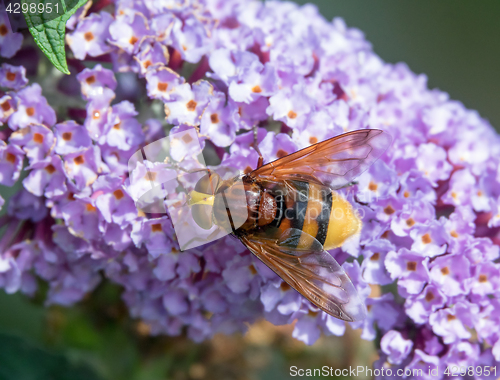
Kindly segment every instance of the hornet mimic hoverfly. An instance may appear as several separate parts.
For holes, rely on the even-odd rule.
[[[361,221],[350,203],[334,190],[351,185],[353,179],[369,168],[383,153],[391,143],[392,137],[380,130],[366,129],[346,133],[313,145],[264,165],[256,143],[254,147],[259,154],[258,168],[240,177],[241,181],[224,180],[210,169],[197,183],[190,195],[189,203],[194,221],[203,229],[210,229],[214,224],[232,232],[253,254],[277,274],[290,286],[322,310],[335,317],[350,322],[365,319],[365,308],[349,278],[333,257],[326,251],[341,246],[347,239],[361,231]],[[245,221],[236,225],[235,220]]]

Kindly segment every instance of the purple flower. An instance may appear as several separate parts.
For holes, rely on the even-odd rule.
[[[475,369],[474,365],[479,357],[480,349],[478,344],[472,344],[466,341],[461,341],[450,346],[450,348],[446,355],[444,356],[443,360],[448,366],[452,372],[454,368],[460,368],[455,372],[461,373],[465,372],[461,368],[467,369],[466,376],[470,369]]]
[[[154,39],[145,39],[141,44],[138,53],[134,57],[138,64],[139,68],[139,72],[143,77],[151,70],[155,68],[161,68],[168,64],[169,56],[167,48],[159,42]]]
[[[16,94],[16,99],[18,103],[16,111],[11,115],[8,122],[11,129],[15,130],[29,126],[31,124],[43,124],[46,126],[52,126],[56,121],[56,116],[54,111],[48,104],[46,99],[41,95],[42,89],[36,82],[30,86],[24,88]]]
[[[8,120],[10,116],[14,113],[17,108],[17,104],[15,100],[9,95],[6,95],[0,98],[0,122],[3,123],[7,123]]]
[[[109,28],[109,32],[111,36],[110,43],[111,43],[129,53],[136,52],[142,38],[148,35],[149,33],[148,21],[143,14],[130,11],[125,13],[120,17],[111,22]]]
[[[465,256],[473,263],[478,263],[484,261],[494,261],[500,257],[500,246],[493,244],[492,240],[487,238],[475,238],[468,241],[464,252]]]
[[[184,78],[180,76],[171,69],[163,67],[147,69],[146,76],[148,96],[155,99],[159,99],[168,102],[174,99],[179,87],[184,84]]]
[[[7,58],[12,58],[17,52],[21,47],[23,40],[23,35],[20,33],[13,33],[8,17],[3,4],[0,7],[0,56]]]
[[[165,104],[165,113],[168,122],[174,124],[187,124],[185,125],[195,126],[199,125],[202,114],[207,106],[213,93],[213,87],[206,81],[200,81],[193,84],[192,86],[186,83],[176,87],[174,94],[171,95],[171,100]]]
[[[127,101],[122,101],[112,107],[112,111],[108,118],[109,129],[106,135],[106,141],[107,145],[116,147],[122,150],[129,150],[141,144],[144,140],[140,123],[133,117],[137,115],[133,104]]]
[[[53,147],[54,141],[54,136],[52,131],[43,125],[35,124],[12,133],[10,139],[10,143],[15,144],[23,148],[31,164],[44,160]]]
[[[76,58],[82,60],[88,55],[92,57],[96,57],[104,54],[112,50],[112,47],[107,44],[107,40],[110,38],[109,29],[113,19],[110,13],[102,12],[98,14],[93,13],[81,20],[73,32],[66,35],[66,41],[71,49]]]
[[[236,132],[239,126],[234,121],[236,110],[230,106],[225,106],[226,98],[224,93],[215,91],[207,107],[202,115],[200,123],[200,130],[201,134],[208,135],[213,143],[218,146],[223,147],[231,145],[234,141],[236,137]]]
[[[130,158],[135,152],[135,148],[128,151],[121,150],[116,147],[112,147],[105,144],[100,146],[101,150],[102,158],[104,162],[112,173],[115,173],[119,175],[125,175],[128,170],[128,163]]]
[[[322,110],[312,113],[305,126],[293,130],[292,138],[299,148],[304,148],[308,146],[335,136],[343,132],[343,128],[339,125],[347,124],[347,115],[348,109],[347,104],[343,103],[338,105],[334,111],[336,115],[331,115],[327,112]],[[361,182],[361,177],[359,179]]]
[[[205,25],[203,24],[201,20],[193,15],[187,17],[181,22],[174,22],[172,29],[172,46],[181,53],[181,57],[188,62],[195,63],[199,61],[203,55],[207,52],[209,47],[208,36],[208,32]]]
[[[475,229],[474,221],[476,216],[470,207],[464,207],[451,214],[445,224],[445,228],[450,237],[448,239],[451,252],[455,252],[460,253],[463,249],[470,235],[474,233]]]
[[[189,304],[187,298],[187,294],[180,289],[173,289],[164,295],[163,296],[162,300],[165,308],[169,314],[174,316],[179,315],[185,314],[189,309]]]
[[[24,152],[17,145],[11,144],[8,145],[3,142],[0,145],[0,184],[7,186],[12,186],[19,178],[21,170],[23,166]]]
[[[22,66],[13,66],[9,64],[3,63],[0,69],[0,87],[6,87],[14,90],[18,90],[27,85],[28,81],[26,77],[26,69]]]
[[[275,133],[269,132],[263,140],[259,144],[259,148],[261,151],[267,162],[270,162],[283,157],[297,150],[297,146],[287,134],[280,133],[276,135]]]
[[[153,257],[158,257],[160,254],[172,251],[172,242],[168,235],[171,233],[172,227],[168,217],[161,217],[163,218],[155,219],[143,220],[134,224],[133,227],[132,238],[135,244],[138,246],[145,244],[148,251]]]
[[[48,213],[42,198],[34,195],[28,191],[24,189],[22,189],[11,198],[8,205],[8,215],[14,216],[18,219],[30,219],[34,222],[38,222],[44,219]]]
[[[443,225],[442,219],[438,220],[434,220],[428,225],[417,226],[411,230],[410,235],[413,240],[413,243],[411,249],[426,257],[434,257],[445,253],[448,236]]]
[[[95,201],[86,197],[81,199],[76,199],[65,204],[62,208],[61,213],[64,220],[70,231],[73,235],[86,240],[89,241],[99,238],[102,227],[102,221],[103,219],[95,205]]]
[[[422,350],[416,349],[412,361],[404,368],[410,370],[412,375],[414,379],[431,380],[441,379],[443,376],[443,372],[439,366],[440,362],[439,357],[425,354]]]
[[[416,199],[424,201],[428,203],[435,204],[436,200],[436,194],[434,190],[430,181],[426,178],[425,178],[421,172],[415,169],[411,169],[407,172],[405,168],[405,172],[399,174],[402,176],[400,181],[401,185],[399,192],[399,194],[405,198],[410,199]]]
[[[0,220],[13,235],[0,239],[0,286],[9,292],[20,291],[33,296],[40,278],[48,284],[47,303],[70,305],[95,288],[102,272],[108,281],[119,284],[131,316],[147,322],[152,334],[179,334],[183,331],[198,342],[220,332],[228,334],[243,330],[260,317],[277,324],[295,323],[293,336],[311,345],[323,334],[344,335],[346,324],[318,310],[252,256],[239,240],[230,238],[222,228],[203,229],[194,222],[187,195],[204,172],[186,174],[185,170],[210,168],[227,178],[254,170],[258,160],[255,142],[267,163],[340,134],[366,128],[382,129],[393,137],[391,148],[349,187],[338,190],[364,221],[359,235],[331,253],[342,263],[352,255],[356,260],[342,264],[366,306],[367,319],[350,324],[367,340],[381,339],[377,368],[410,371],[412,378],[441,378],[444,366],[495,365],[500,359],[499,234],[500,212],[499,138],[486,120],[441,92],[427,90],[426,76],[413,74],[405,64],[389,65],[376,56],[360,31],[348,28],[342,20],[325,21],[313,6],[299,7],[292,3],[220,1],[168,2],[116,0],[113,17],[106,9],[88,16],[83,8],[70,20],[67,41],[76,59],[68,63],[80,74],[67,77],[82,93],[64,90],[64,104],[48,105],[35,78],[29,87],[24,75],[32,70],[5,64],[0,68],[0,85],[9,91],[0,96],[0,123],[9,125],[0,132],[0,184],[11,186],[19,179],[26,155],[28,163],[20,192],[5,201],[8,214]],[[4,25],[5,11],[0,12],[0,55],[15,55],[23,38]],[[69,88],[67,83],[59,82],[55,92]]]
[[[392,251],[387,254],[385,263],[387,270],[390,274],[392,279],[398,279],[399,290],[404,290],[402,294],[419,294],[422,290],[424,286],[429,280],[429,272],[427,268],[428,264],[428,259],[410,251],[404,248],[403,248],[398,252]]]
[[[396,217],[391,220],[391,230],[398,236],[407,236],[411,234],[415,226],[426,224],[427,222],[435,217],[435,208],[429,203],[423,200],[419,200],[414,202],[404,204],[400,213],[398,213]],[[419,238],[422,240],[423,235]],[[417,232],[413,233],[417,236]]]
[[[279,91],[269,99],[270,105],[267,110],[267,113],[275,119],[283,122],[288,126],[293,128],[303,126],[307,119],[311,110],[311,105],[312,101],[307,94],[303,85],[296,84],[293,88],[287,88]]]
[[[451,204],[456,206],[469,205],[471,200],[471,196],[474,191],[474,187],[476,183],[475,177],[471,174],[469,170],[463,169],[453,173],[449,182],[449,189],[447,193],[443,196],[443,200],[448,204]]]
[[[302,297],[286,283],[282,281],[277,281],[275,282],[270,282],[261,288],[261,299],[265,312],[273,314],[274,309],[280,316],[284,316],[283,320],[288,321],[293,313],[299,309],[302,303]]]
[[[231,99],[229,99],[228,103],[230,107],[236,111],[234,114],[234,122],[242,128],[246,129],[250,129],[258,123],[268,118],[266,111],[269,105],[268,98],[260,97],[255,101],[249,104],[245,103],[239,103],[235,102]]]
[[[251,103],[259,97],[272,95],[277,89],[277,76],[275,68],[271,64],[262,65],[255,56],[254,60],[248,62],[248,66],[241,68],[234,79],[229,85],[228,94],[234,101],[239,102]]]
[[[429,284],[423,290],[420,294],[408,297],[405,303],[406,312],[416,323],[421,324],[427,321],[431,313],[432,313],[445,305],[446,299],[445,297],[436,286]]]
[[[361,266],[364,280],[369,283],[374,284],[386,285],[392,282],[390,275],[387,271],[384,264],[388,253],[394,250],[394,246],[388,241],[384,239],[380,239],[366,245],[363,252],[364,259]]]
[[[258,272],[250,255],[242,256],[237,255],[228,264],[226,269],[222,273],[222,275],[227,284],[228,288],[236,294],[248,292],[248,296],[254,300],[259,291],[260,285],[260,278],[257,276]]]
[[[298,319],[295,326],[292,336],[297,339],[309,345],[313,344],[321,336],[321,331],[318,326],[319,313],[316,311],[310,310],[307,312],[302,314]]]
[[[471,293],[480,295],[484,295],[493,294],[500,286],[500,265],[490,262],[485,262],[477,265],[474,269],[475,273],[471,282],[470,287]]]
[[[105,220],[109,223],[114,223],[118,225],[123,229],[127,225],[137,218],[137,210],[134,202],[123,186],[123,178],[111,174],[104,176],[100,176],[98,180],[93,184],[94,196],[96,200],[96,205]]]
[[[86,118],[84,124],[91,138],[95,141],[99,141],[104,139],[103,136],[109,128],[109,118],[111,111],[110,104],[114,97],[114,93],[111,91],[106,91],[101,95],[97,96],[87,103],[86,112]]]
[[[457,254],[446,255],[445,256],[436,258],[430,266],[430,277],[433,283],[439,286],[442,292],[447,296],[455,296],[466,293],[468,289],[467,290],[466,280],[470,278],[470,263],[464,256]]]
[[[45,160],[35,163],[26,169],[31,170],[28,176],[23,181],[24,188],[38,197],[44,195],[48,198],[62,195],[67,192],[66,181],[66,176],[62,161],[60,157],[56,155]]]
[[[64,158],[64,166],[69,178],[74,181],[77,188],[82,189],[93,184],[98,177],[98,173],[102,173],[105,168],[101,160],[99,147],[93,146],[77,152],[68,154]]]
[[[400,332],[394,330],[390,330],[382,337],[381,342],[381,348],[384,353],[388,355],[388,361],[392,364],[400,364],[404,361],[411,351],[414,343],[410,340],[404,339]]]
[[[102,96],[108,90],[110,96],[116,88],[117,84],[115,77],[112,71],[104,68],[99,64],[92,69],[85,69],[76,76],[81,85],[81,90],[84,100],[90,100],[96,97]]]
[[[441,309],[435,312],[430,316],[429,321],[434,332],[438,335],[442,336],[444,344],[449,344],[464,339],[469,339],[471,336],[470,332],[466,329],[466,325],[473,326],[472,319],[478,311],[477,305],[474,305],[462,303],[458,303],[450,308]]]
[[[56,138],[56,145],[54,149],[55,153],[63,155],[70,153],[74,153],[87,148],[91,146],[91,140],[87,131],[84,127],[71,120],[54,125],[54,130]]]
[[[499,363],[492,354],[491,349],[488,349],[481,353],[481,354],[475,364],[482,367],[483,371],[477,371],[476,378],[483,380],[494,380],[497,376],[495,372],[492,367],[498,368]],[[486,369],[489,371],[489,374],[483,370]]]
[[[358,181],[359,200],[368,204],[374,199],[384,198],[396,191],[395,183],[398,183],[394,180],[398,174],[382,161],[378,160],[375,164],[371,166],[369,170],[359,177]]]
[[[91,251],[90,243],[79,237],[73,235],[70,231],[67,226],[63,225],[53,225],[52,228],[53,233],[52,237],[55,244],[66,253],[71,253],[75,254],[79,257],[84,255]]]
[[[165,212],[164,199],[169,192],[173,194],[175,189],[178,185],[175,179],[176,174],[175,171],[168,169],[167,165],[158,163],[153,164],[149,161],[137,162],[137,164],[130,174],[130,181],[127,185],[127,191],[136,202],[137,208],[148,211],[153,206],[157,206],[158,210],[153,211],[163,213]],[[133,157],[136,157],[136,153]]]
[[[432,143],[427,144],[421,144],[418,149],[416,163],[417,167],[432,184],[436,186],[438,180],[443,180],[448,178],[451,171],[452,167],[446,160],[447,156],[444,149]]]

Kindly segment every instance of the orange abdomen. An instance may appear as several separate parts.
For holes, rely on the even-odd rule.
[[[283,217],[278,226],[282,233],[291,228],[298,229],[307,234],[313,237],[321,243],[326,251],[340,246],[350,237],[358,233],[361,228],[361,221],[349,202],[338,193],[324,186],[313,183],[294,181],[289,181],[296,191],[289,191],[285,197]],[[304,239],[304,241],[310,241],[310,239]]]

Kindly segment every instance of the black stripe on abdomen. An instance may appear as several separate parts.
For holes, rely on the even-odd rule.
[[[285,217],[290,217],[291,223],[290,227],[295,229],[302,230],[307,210],[309,199],[309,184],[306,182],[292,181],[293,184],[296,190],[296,194],[291,194],[291,196],[295,197],[292,208],[293,212],[288,208],[285,212]],[[287,204],[288,207],[288,201]]]
[[[282,234],[286,233],[285,239],[279,243],[284,246],[292,249],[298,246],[302,232],[309,200],[309,184],[301,181],[288,181],[288,186],[294,187],[291,191],[289,188],[287,194],[285,195],[284,210],[283,216],[279,224],[279,228]],[[293,228],[299,231],[299,233],[294,233],[286,232]]]
[[[327,236],[330,218],[332,203],[332,192],[330,192],[326,195],[327,196],[323,195],[322,204],[322,209],[321,213],[316,220],[318,225],[318,230],[316,238],[323,246]]]

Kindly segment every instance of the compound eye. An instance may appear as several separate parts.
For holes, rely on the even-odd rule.
[[[213,225],[212,218],[212,214],[213,206],[204,204],[195,204],[191,206],[193,218],[198,225],[200,227],[206,230],[210,229]]]
[[[194,189],[196,191],[200,193],[212,195],[216,193],[215,192],[220,182],[220,177],[218,174],[210,172],[199,179]]]

